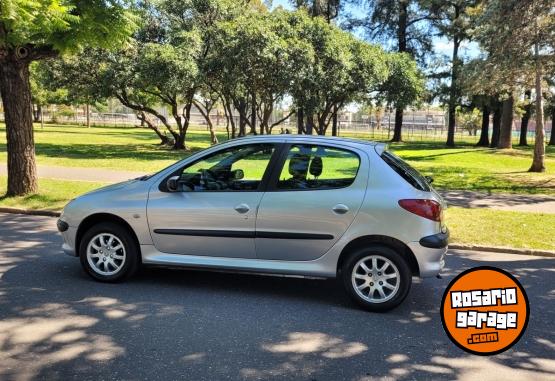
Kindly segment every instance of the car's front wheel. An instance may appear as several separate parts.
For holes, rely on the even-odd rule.
[[[353,252],[344,263],[341,270],[341,275],[346,291],[357,304],[370,311],[379,312],[387,311],[399,305],[406,297],[410,289],[412,278],[410,269],[405,259],[394,250],[386,246],[373,245]]]
[[[107,282],[115,282],[120,281],[130,276],[137,270],[139,263],[139,252],[136,244],[129,231],[125,228],[117,224],[107,222],[95,225],[86,232],[81,240],[79,251],[81,264],[87,273],[96,280]]]

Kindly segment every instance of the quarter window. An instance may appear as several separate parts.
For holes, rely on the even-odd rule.
[[[360,164],[359,156],[353,152],[346,150],[324,146],[306,145],[293,145],[289,150],[287,158],[283,167],[276,187],[283,190],[328,189],[347,187],[352,184],[356,177]]]

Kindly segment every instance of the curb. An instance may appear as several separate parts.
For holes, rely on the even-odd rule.
[[[60,212],[52,210],[42,210],[22,209],[16,208],[0,207],[0,213],[20,214],[27,215],[45,216],[50,217],[58,217],[62,214]]]
[[[502,253],[515,254],[537,256],[550,257],[555,258],[555,251],[542,250],[528,249],[520,249],[507,247],[485,246],[468,244],[449,244],[448,247],[449,249],[462,250],[467,250],[487,252]]]
[[[555,251],[528,249],[520,249],[507,247],[485,246],[469,244],[449,244],[448,248],[456,250],[464,250],[488,252],[527,255],[549,257],[555,258]],[[37,210],[13,208],[4,207],[0,207],[0,213],[31,215],[53,217],[59,217],[62,213],[52,210]]]

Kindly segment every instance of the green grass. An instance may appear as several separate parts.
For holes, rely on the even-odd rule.
[[[457,148],[446,148],[442,142],[415,142],[395,144],[389,144],[392,150],[424,174],[434,177],[434,188],[448,190],[464,190],[505,193],[546,194],[555,194],[555,147],[547,146],[546,165],[547,171],[543,173],[528,173],[532,160],[532,146],[526,147],[515,147],[511,150],[499,150],[487,148],[477,148],[470,141],[457,142]],[[344,134],[349,137],[370,138],[364,134]]]
[[[447,209],[446,218],[451,234],[451,243],[472,244],[533,249],[555,250],[555,214],[549,214],[525,212],[502,211],[491,209],[469,209],[452,207]]]
[[[391,149],[408,161],[423,173],[434,177],[434,186],[439,189],[518,193],[535,194],[533,193],[555,194],[555,147],[548,147],[546,156],[547,172],[542,174],[528,173],[532,157],[532,147],[501,151],[492,149],[475,148],[465,136],[456,148],[451,149],[445,148],[442,142],[425,141],[391,145]],[[192,153],[209,146],[209,136],[207,131],[200,127],[190,129],[188,133],[188,152],[173,151],[157,145],[157,139],[153,132],[144,128],[118,127],[87,127],[62,125],[46,125],[44,129],[35,126],[36,151],[38,164],[60,166],[101,168],[134,171],[146,173],[156,171]],[[6,161],[5,128],[0,124],[0,163]],[[342,133],[343,136],[370,139],[370,135],[361,133],[353,134]],[[221,127],[217,137],[222,141],[226,138],[225,131]]]
[[[121,127],[94,127],[88,128],[79,126],[57,125],[46,125],[42,130],[39,125],[35,125],[35,147],[38,164],[57,166],[101,168],[145,172],[152,172],[163,168],[201,149],[209,147],[209,137],[208,132],[202,129],[192,129],[187,133],[189,151],[174,151],[158,145],[159,141],[153,132],[145,128]],[[6,162],[5,127],[0,123],[0,162]],[[222,132],[218,134],[218,139],[225,139],[226,134]]]
[[[21,197],[10,197],[0,196],[0,206],[18,208],[38,210],[42,209],[55,210],[61,210],[68,201],[82,194],[107,184],[100,183],[73,181],[67,181],[47,179],[41,179],[39,182],[39,193]],[[0,175],[0,192],[3,193],[7,185],[7,177]]]

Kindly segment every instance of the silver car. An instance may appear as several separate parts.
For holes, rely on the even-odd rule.
[[[413,276],[428,277],[437,276],[443,267],[449,233],[443,222],[444,202],[430,185],[430,181],[388,150],[385,144],[348,139],[295,135],[269,135],[231,140],[192,155],[155,174],[102,188],[74,199],[65,208],[58,222],[58,228],[64,237],[63,252],[79,258],[86,272],[96,280],[110,282],[120,281],[130,276],[142,265],[159,265],[330,278],[339,277],[348,294],[362,307],[372,311],[385,311],[399,305],[408,294]]]

